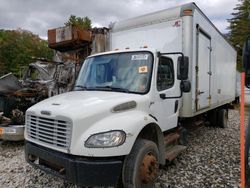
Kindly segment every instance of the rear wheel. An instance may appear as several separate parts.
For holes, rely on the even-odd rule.
[[[229,127],[228,126],[228,110],[226,109],[217,109],[217,119],[218,127],[225,128]]]
[[[228,125],[228,110],[226,109],[224,109],[220,108],[222,109],[214,109],[208,112],[208,120],[210,125],[213,126],[217,127],[226,128]]]
[[[210,126],[216,126],[217,124],[217,109],[214,109],[208,112],[208,119]]]
[[[123,184],[125,188],[152,188],[158,175],[159,169],[158,158],[159,160],[159,152],[157,147],[155,143],[149,140],[142,139],[138,139],[135,143],[132,149],[130,154],[125,158],[122,174]]]

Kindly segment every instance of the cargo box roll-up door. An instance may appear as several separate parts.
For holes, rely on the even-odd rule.
[[[211,37],[202,29],[197,25],[196,49],[196,101],[196,111],[209,107],[211,98],[210,91],[210,83],[211,77],[210,79],[211,73]]]

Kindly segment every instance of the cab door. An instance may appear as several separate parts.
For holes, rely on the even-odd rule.
[[[176,79],[176,63],[174,66],[174,62],[172,58],[164,56],[161,56],[159,59],[156,74],[155,84],[156,88],[155,89],[155,93],[153,105],[151,105],[152,114],[154,115],[163,131],[168,130],[177,126],[177,122],[179,113],[180,101],[180,85],[179,83],[180,81]]]

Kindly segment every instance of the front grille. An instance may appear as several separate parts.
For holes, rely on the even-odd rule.
[[[71,123],[68,121],[56,119],[40,117],[32,115],[27,115],[26,126],[28,138],[45,143],[54,146],[62,148],[67,149],[70,147],[70,143],[72,127]]]

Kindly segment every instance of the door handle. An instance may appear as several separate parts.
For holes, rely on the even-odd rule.
[[[161,99],[166,99],[166,94],[164,93],[162,93],[159,95]]]
[[[175,103],[174,113],[176,113],[178,109],[178,100],[176,100]]]
[[[203,91],[199,91],[198,90],[197,95],[200,95],[206,92]]]

